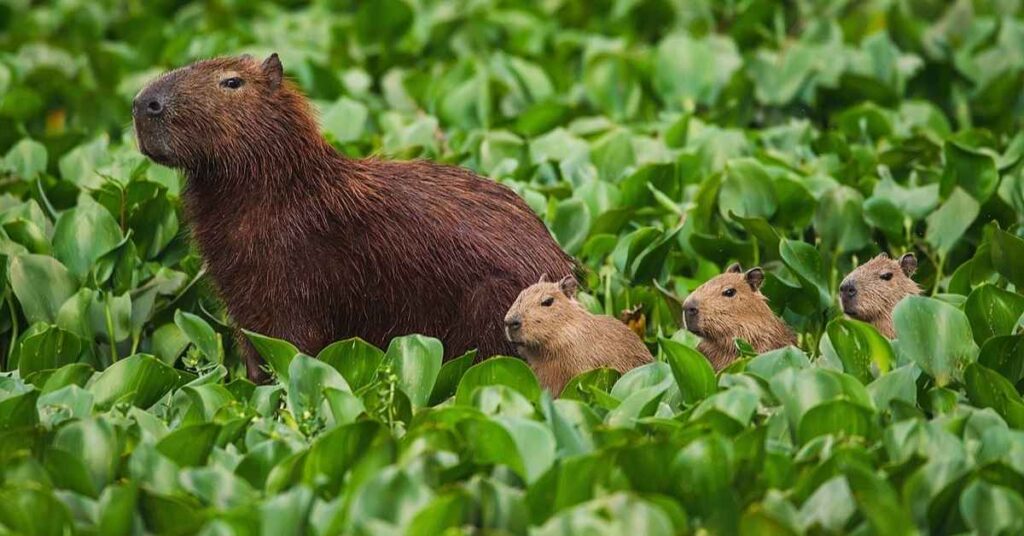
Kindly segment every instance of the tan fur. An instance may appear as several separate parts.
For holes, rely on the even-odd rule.
[[[586,371],[602,367],[609,367],[623,373],[653,360],[652,356],[639,337],[624,324],[613,317],[591,314],[574,298],[575,282],[571,281],[568,285],[541,281],[523,290],[510,308],[505,318],[507,337],[535,372],[542,386],[554,394],[560,394],[567,382],[575,376]],[[541,305],[546,299],[553,299],[550,306]],[[513,321],[521,321],[521,327],[514,329]]]
[[[758,291],[764,275],[758,267],[742,274],[738,265],[733,265],[728,271],[711,279],[696,289],[683,303],[686,328],[702,338],[698,348],[709,360],[717,372],[735,360],[738,354],[733,339],[740,338],[751,344],[757,352],[761,353],[795,344],[796,340],[790,328],[775,316],[767,304],[767,298]],[[736,292],[732,297],[724,296],[729,290]]]
[[[844,312],[851,317],[874,325],[880,333],[889,338],[896,336],[892,320],[893,309],[905,296],[921,294],[920,288],[911,278],[917,266],[916,260],[911,254],[905,255],[898,260],[889,258],[887,254],[881,254],[856,268],[843,281],[840,287],[840,299]],[[882,278],[890,274],[892,279],[886,280]]]

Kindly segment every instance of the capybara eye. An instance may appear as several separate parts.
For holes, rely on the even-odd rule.
[[[541,303],[542,306],[547,307],[551,306],[554,302],[554,298],[552,297],[546,297]]]
[[[237,89],[241,87],[244,83],[243,79],[236,77],[232,77],[221,81],[220,85],[227,88],[232,89]]]
[[[722,295],[726,297],[733,297],[737,294],[735,288],[729,288],[724,291],[723,291]]]
[[[880,278],[883,280],[888,281],[892,280],[894,274],[891,272],[888,272],[881,274]]]

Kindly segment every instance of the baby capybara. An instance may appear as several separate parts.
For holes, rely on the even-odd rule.
[[[572,261],[557,245],[542,222],[512,190],[460,168],[429,163],[350,159],[340,154],[322,138],[307,99],[284,76],[277,54],[261,62],[247,56],[206,60],[163,74],[139,93],[132,106],[140,151],[156,162],[184,170],[187,180],[183,197],[192,232],[211,276],[237,326],[293,342],[301,351],[314,354],[333,340],[356,336],[382,347],[399,334],[420,333],[442,339],[447,358],[477,347],[483,357],[513,351],[505,337],[501,318],[520,290],[544,273],[567,275],[575,268]],[[253,380],[265,380],[258,355],[243,341],[248,374]]]
[[[508,339],[534,371],[541,385],[555,395],[559,395],[568,381],[578,374],[601,367],[607,367],[623,372],[652,361],[650,352],[637,335],[615,317],[590,314],[576,299],[576,280],[571,276],[566,276],[559,283],[547,282],[545,277],[522,291],[509,309],[505,317],[505,328]]]
[[[896,336],[892,320],[892,313],[896,305],[906,296],[920,294],[920,287],[910,278],[916,271],[918,263],[913,253],[907,253],[897,260],[891,259],[887,254],[883,253],[862,264],[844,278],[839,290],[840,300],[844,313],[852,318],[873,324],[880,333],[889,338]]]
[[[734,340],[740,338],[750,343],[757,352],[761,353],[795,344],[796,340],[792,331],[768,307],[766,297],[758,291],[765,277],[762,269],[756,267],[743,272],[739,264],[733,264],[723,273],[709,280],[695,290],[683,303],[684,318],[687,329],[702,338],[697,349],[707,357],[716,371],[721,370],[735,360],[738,354]]]

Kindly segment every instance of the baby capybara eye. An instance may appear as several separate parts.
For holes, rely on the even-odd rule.
[[[542,306],[548,307],[552,305],[554,301],[554,297],[546,297],[541,303]]]
[[[734,297],[736,294],[736,290],[733,288],[729,288],[722,292],[722,294],[726,297]]]
[[[885,281],[889,281],[893,279],[893,273],[891,272],[888,272],[881,274],[880,278]]]

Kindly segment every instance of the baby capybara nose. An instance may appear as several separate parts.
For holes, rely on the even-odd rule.
[[[855,285],[851,282],[844,282],[840,287],[840,294],[842,298],[847,299],[854,298],[857,294],[857,290]]]
[[[505,317],[505,324],[508,330],[513,331],[519,330],[521,328],[522,324],[520,317],[516,316]]]
[[[696,304],[690,303],[684,303],[684,316],[686,324],[688,328],[693,328],[698,318],[699,310]]]

